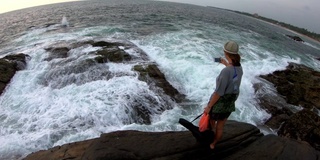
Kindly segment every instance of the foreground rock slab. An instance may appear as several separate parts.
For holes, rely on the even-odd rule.
[[[197,143],[192,135],[189,131],[173,132],[151,132],[129,131],[118,131],[101,135],[99,138],[58,146],[51,149],[36,152],[29,155],[24,159],[26,160],[71,159],[77,160],[84,159],[96,160],[100,159],[117,160],[130,159],[134,160],[147,159],[168,160],[181,159],[278,159],[317,159],[320,155],[319,151],[317,151],[308,144],[293,140],[278,137],[274,135],[263,136],[255,126],[245,123],[233,121],[228,121],[225,127],[223,139],[217,145],[214,151],[210,150],[208,146],[203,146]]]
[[[251,144],[247,147],[223,159],[234,160],[238,159],[249,160],[277,160],[318,160],[320,155],[319,151],[316,150],[304,142],[292,140],[284,138],[279,137],[275,135],[268,135],[259,139]]]

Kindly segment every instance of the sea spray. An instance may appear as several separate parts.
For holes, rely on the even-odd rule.
[[[69,27],[69,22],[67,20],[66,16],[63,16],[62,20],[61,21],[61,26],[64,27]]]

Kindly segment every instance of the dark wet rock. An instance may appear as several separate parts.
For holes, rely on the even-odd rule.
[[[17,54],[13,54],[5,56],[3,59],[9,60],[12,64],[13,63],[16,70],[21,70],[25,69],[25,68],[27,64],[27,60],[31,58],[29,57],[31,56],[21,53]]]
[[[55,23],[47,23],[49,24],[45,24],[44,27],[49,27],[57,24]]]
[[[279,136],[284,137],[295,139],[302,141],[305,141],[312,145],[312,146],[318,150],[320,150],[320,117],[315,113],[309,110],[305,109],[291,116],[289,120],[285,121],[283,125],[279,128],[278,134]]]
[[[214,151],[210,150],[208,146],[204,146],[197,143],[195,139],[189,131],[173,132],[151,132],[129,131],[119,131],[103,134],[98,138],[64,145],[55,147],[51,149],[36,152],[25,157],[25,160],[38,159],[38,160],[47,159],[72,159],[77,160],[84,159],[99,160],[97,159],[119,160],[128,159],[132,160],[145,159],[170,160],[183,159],[201,159],[205,160],[214,159],[223,159],[227,160],[242,159],[305,159],[316,160],[320,153],[309,145],[298,141],[279,137],[272,135],[263,136],[255,126],[245,123],[233,121],[228,121],[224,129],[224,134],[222,139],[216,146]]]
[[[17,71],[24,69],[26,66],[27,62],[26,62],[30,57],[27,55],[21,53],[19,54],[8,55],[0,59],[0,95],[2,94],[5,88]]]
[[[282,123],[289,119],[291,115],[298,111],[295,106],[300,106],[311,109],[314,108],[319,108],[320,102],[319,90],[320,92],[320,78],[319,73],[305,66],[297,64],[290,63],[285,70],[281,71],[275,71],[274,73],[260,76],[264,79],[268,80],[254,85],[255,90],[259,105],[264,109],[271,115],[270,119],[266,120],[265,125],[275,130],[279,129]],[[266,84],[270,84],[270,86],[274,86],[275,88],[266,87]]]
[[[274,130],[277,130],[284,121],[289,119],[290,115],[291,115],[295,112],[291,110],[293,109],[292,105],[288,104],[282,95],[278,94],[277,92],[272,90],[274,88],[268,88],[268,84],[269,82],[264,80],[264,82],[255,84],[254,85],[255,92],[259,106],[265,110],[265,111],[271,115],[271,117],[270,118],[265,120],[265,125],[269,127]]]
[[[141,124],[145,124],[150,125],[151,123],[151,114],[152,114],[149,109],[142,104],[138,104],[140,105],[134,105],[133,107],[135,114],[136,112],[135,121],[133,123]]]
[[[42,79],[38,81],[38,83],[45,86],[49,86],[49,84],[51,88],[58,89],[72,84],[81,85],[92,81],[101,80],[106,80],[110,79],[112,75],[110,73],[107,67],[97,65],[96,61],[92,59],[85,59],[81,61],[77,61],[65,59],[65,60],[50,63],[52,69],[49,70],[44,74]],[[99,69],[99,72],[94,71]]]
[[[298,36],[286,35],[288,37],[296,41],[303,42],[305,42]]]
[[[154,82],[156,86],[162,88],[165,94],[166,94],[173,98],[178,102],[180,102],[185,99],[185,95],[179,93],[179,91],[175,88],[166,80],[165,76],[159,69],[156,64],[150,64],[146,66],[140,65],[135,65],[133,69],[138,72],[139,72],[139,80],[147,82],[150,86]]]
[[[266,125],[274,129],[278,130],[277,132],[280,136],[308,142],[315,148],[319,150],[320,140],[320,119],[319,115],[320,99],[320,73],[303,65],[293,63],[289,63],[286,70],[276,71],[271,74],[259,76],[269,81],[261,84],[255,84],[256,95],[260,106],[272,115],[270,119],[266,121]],[[262,85],[270,82],[273,84],[275,88],[268,88]],[[304,110],[299,111],[297,106],[301,106]]]
[[[0,59],[0,93],[1,95],[6,86],[10,81],[11,79],[14,75],[16,71],[16,70],[13,63],[11,63],[8,61],[4,59]]]
[[[118,47],[117,47],[108,48],[110,47],[106,48],[97,52],[96,54],[100,56],[94,59],[99,63],[105,63],[109,61],[112,62],[118,62],[129,61],[131,60],[131,56],[126,52]]]
[[[91,42],[91,45],[94,47],[105,47],[110,48],[115,47],[122,46],[125,44],[118,42],[112,42],[102,41],[99,41],[95,42]]]
[[[287,103],[299,106],[299,105],[305,108],[312,108],[314,107],[320,109],[320,95],[319,97],[320,89],[320,73],[314,70],[303,65],[293,63],[289,63],[286,70],[280,71],[276,71],[271,74],[260,76],[263,78],[274,84],[274,85],[277,90],[281,95],[285,96]]]
[[[320,153],[320,152],[311,147],[309,144],[303,143],[303,142],[280,137],[273,135],[268,135],[259,139],[251,144],[247,147],[244,148],[235,153],[224,158],[222,159],[229,160],[236,160],[240,159],[247,160],[254,160],[258,159],[273,160],[277,159],[280,160],[286,160],[284,159],[291,160],[300,160],[304,159],[313,160],[318,160]]]
[[[80,47],[85,47],[89,45],[93,47],[97,47],[102,48],[97,51],[88,54],[94,54],[98,56],[94,58],[96,62],[101,63],[105,63],[112,62],[119,63],[127,61],[136,60],[148,60],[148,57],[146,53],[142,50],[132,43],[127,41],[98,41],[88,40],[90,41],[86,41],[73,43],[60,42],[52,45],[45,49],[45,50],[49,52],[49,56],[44,60],[49,61],[53,60],[51,59],[60,58],[67,58],[68,56],[68,52],[72,49],[74,49]],[[139,57],[137,57],[133,55],[131,55],[125,51],[127,49],[131,49],[139,53]]]
[[[124,61],[129,61],[135,58],[138,59],[145,60],[146,54],[141,50],[136,47],[133,43],[129,42],[125,42],[109,41],[111,42],[105,41],[88,41],[88,43],[94,47],[101,47],[102,49],[98,51],[97,51],[96,55],[100,55],[94,59],[99,63],[104,63],[111,62],[120,63]],[[126,52],[125,49],[134,49],[132,48],[136,48],[140,54],[142,56],[140,57],[134,57]]]
[[[52,59],[61,58],[66,58],[68,56],[68,52],[71,50],[67,47],[52,47],[44,49],[50,53],[48,58],[45,59],[45,61],[51,61]]]

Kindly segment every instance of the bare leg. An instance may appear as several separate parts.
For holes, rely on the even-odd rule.
[[[216,131],[215,135],[214,140],[210,145],[210,148],[213,149],[214,149],[214,148],[216,144],[222,137],[222,136],[224,125],[227,120],[227,118],[223,120],[218,120],[216,126]]]
[[[210,119],[210,120],[211,129],[214,133],[216,128],[216,122],[218,121],[212,120]]]

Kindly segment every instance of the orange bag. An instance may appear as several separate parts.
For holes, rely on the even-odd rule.
[[[209,129],[209,120],[210,118],[208,114],[207,113],[203,113],[202,117],[200,118],[199,125],[199,131],[202,132]]]

